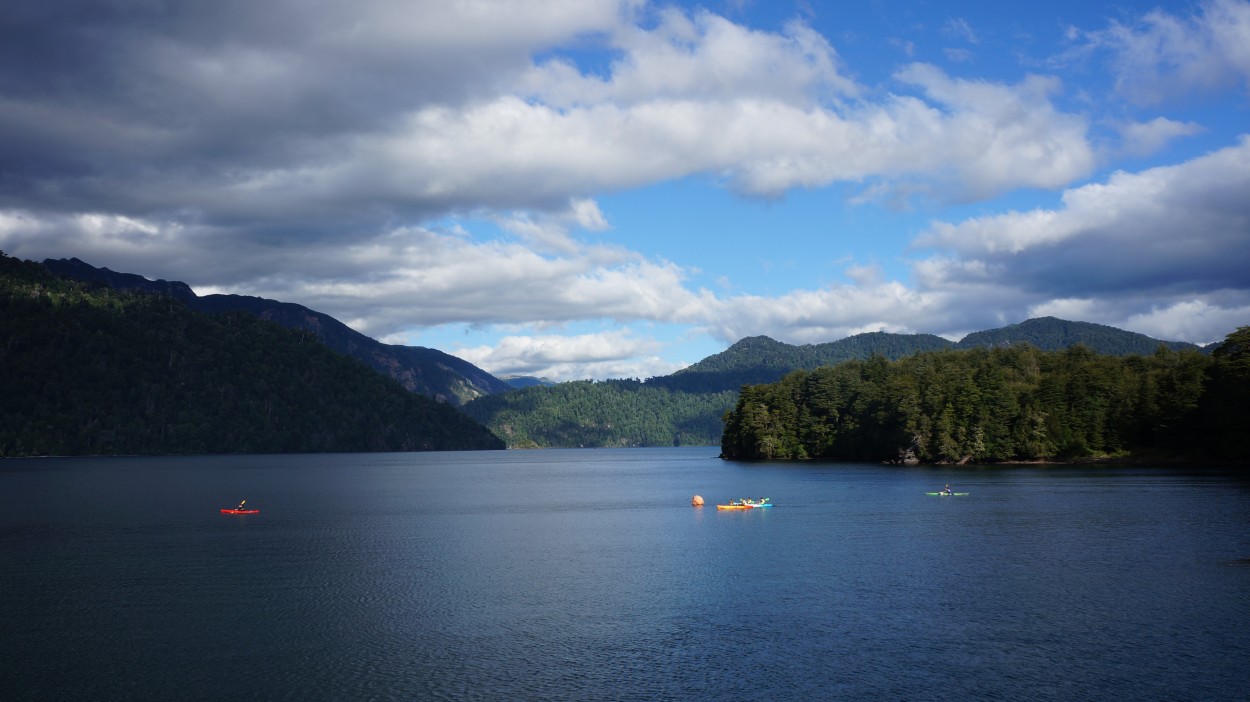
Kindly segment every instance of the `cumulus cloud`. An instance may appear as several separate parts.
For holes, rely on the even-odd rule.
[[[915,66],[898,74],[903,87],[924,93],[871,100],[844,71],[834,46],[799,20],[777,33],[749,29],[706,11],[661,10],[654,25],[633,22],[642,6],[631,1],[542,4],[542,13],[526,3],[397,3],[380,1],[325,4],[315,13],[296,3],[221,3],[174,18],[138,6],[117,14],[79,13],[30,27],[48,36],[8,47],[0,124],[7,178],[0,185],[0,207],[42,211],[104,211],[285,236],[361,236],[360,224],[423,220],[472,209],[559,209],[574,200],[700,173],[719,177],[744,194],[775,198],[791,188],[900,176],[955,182],[947,189],[972,198],[1023,186],[1054,187],[1091,169],[1082,118],[1061,113],[1048,100],[1056,84],[1035,78],[1013,87],[951,80],[932,67]],[[530,58],[588,37],[618,56],[603,75],[584,71],[568,60]],[[987,156],[952,169],[949,144]]]
[[[1132,122],[1116,125],[1120,131],[1124,152],[1134,155],[1148,155],[1156,152],[1173,139],[1202,132],[1202,127],[1196,123],[1175,121],[1164,117],[1157,117],[1147,122]]]
[[[921,290],[955,291],[959,285],[977,285],[1002,292],[993,298],[999,306],[1006,295],[1028,303],[1027,312],[1175,331],[1180,339],[1208,340],[1231,329],[1221,325],[1244,310],[1250,286],[1250,273],[1245,264],[1250,247],[1250,157],[1250,138],[1242,137],[1240,143],[1175,166],[1153,168],[1137,173],[1116,172],[1107,181],[1065,191],[1061,207],[972,218],[956,223],[935,222],[914,245],[949,252],[917,263],[915,270]],[[1178,324],[1176,310],[1206,308],[1202,317],[1190,317],[1190,325]]]
[[[587,378],[624,377],[645,378],[672,373],[679,368],[662,360],[656,355],[661,346],[653,340],[635,336],[630,329],[624,328],[605,332],[567,336],[553,335],[507,336],[494,345],[454,349],[454,354],[480,367],[492,368],[497,375],[532,375],[557,380]]]
[[[200,292],[238,292],[300,302],[378,337],[447,324],[551,327],[582,320],[692,324],[727,342],[761,332],[791,342],[817,342],[872,330],[952,332],[1017,321],[1029,311],[1071,309],[1198,337],[1245,309],[1246,276],[1230,251],[1246,251],[1247,142],[1178,166],[1115,175],[1076,189],[1071,184],[1094,175],[1107,149],[1091,137],[1091,115],[1064,107],[1068,87],[1057,76],[1029,75],[1013,82],[962,78],[926,62],[901,65],[883,85],[861,85],[831,41],[800,19],[763,32],[706,11],[653,6],[640,0],[401,2],[397,0],[220,2],[165,12],[159,4],[129,3],[98,12],[94,3],[16,0],[0,54],[0,249],[25,258],[76,256],[100,266],[189,282]],[[850,183],[858,202],[906,207],[915,193],[937,202],[974,202],[1022,188],[1065,189],[1061,207],[934,223],[915,244],[936,254],[912,263],[911,281],[888,280],[879,270],[851,264],[848,284],[766,296],[716,294],[694,286],[689,265],[638,253],[613,239],[599,197],[697,175],[749,198],[778,199],[795,189]],[[1250,77],[1249,3],[1213,0],[1191,19],[1152,12],[1138,22],[1074,35],[1088,51],[1110,51],[1122,93],[1142,103]],[[460,351],[492,370],[569,377],[658,374],[655,343],[631,333],[507,340]],[[1195,123],[1153,116],[1116,121],[1123,151],[1143,155],[1199,130]],[[946,36],[978,47],[979,35],[957,18],[943,27]],[[469,218],[493,223],[499,236],[470,233],[459,224]],[[587,49],[607,59],[589,66],[577,60]]]

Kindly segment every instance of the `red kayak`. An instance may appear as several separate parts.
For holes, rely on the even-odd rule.
[[[251,509],[245,508],[246,498],[240,502],[238,506],[234,508],[224,508],[220,510],[221,513],[226,514],[257,514],[261,511],[258,509]]]

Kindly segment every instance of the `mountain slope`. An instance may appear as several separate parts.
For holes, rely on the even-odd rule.
[[[775,383],[794,370],[812,370],[876,356],[896,361],[922,352],[961,348],[1032,346],[1051,351],[1081,344],[1100,355],[1152,354],[1161,344],[1174,349],[1198,349],[1192,344],[1158,341],[1145,336],[1100,325],[1045,318],[969,335],[957,344],[936,335],[871,332],[823,344],[789,345],[764,336],[746,337],[729,348],[671,375],[651,378],[635,388],[620,381],[542,387],[480,399],[466,405],[466,411],[513,445],[572,446],[664,445],[680,443],[715,442],[716,421],[735,404],[741,387]],[[647,413],[647,431],[623,430],[638,424],[637,412]]]
[[[819,344],[795,346],[774,340],[766,336],[746,337],[725,351],[706,358],[695,364],[668,376],[649,379],[647,384],[690,392],[705,392],[736,391],[744,385],[774,382],[793,370],[807,370],[855,359],[866,359],[875,354],[895,359],[922,351],[949,348],[953,343],[938,336],[925,334],[896,334],[881,332],[872,332],[852,336],[837,341]]]
[[[501,440],[454,408],[408,391],[360,363],[329,350],[305,332],[287,329],[245,313],[205,314],[192,310],[173,296],[148,294],[57,278],[43,266],[0,255],[0,399],[0,456],[449,450],[503,448]]]
[[[1185,342],[1163,341],[1142,334],[1094,323],[1063,320],[1052,317],[1041,317],[996,329],[970,333],[955,346],[960,349],[1005,347],[1025,343],[1044,351],[1060,350],[1080,344],[1100,354],[1118,356],[1134,354],[1145,355],[1153,353],[1162,345],[1173,350],[1200,349],[1197,345]]]
[[[79,280],[98,282],[119,290],[133,290],[170,295],[183,301],[194,310],[215,314],[235,311],[244,312],[289,328],[307,331],[331,349],[362,362],[398,382],[410,391],[458,405],[481,396],[510,391],[513,387],[468,362],[435,349],[384,344],[353,330],[332,317],[297,304],[239,295],[216,295],[198,296],[185,283],[161,280],[151,281],[139,275],[115,272],[105,268],[98,268],[76,259],[46,259],[42,264],[57,275]]]

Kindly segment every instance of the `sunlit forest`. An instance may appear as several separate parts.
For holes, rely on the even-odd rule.
[[[726,419],[721,454],[728,458],[798,459],[814,458],[898,462],[975,462],[1147,457],[1242,459],[1241,439],[1250,418],[1250,327],[1241,327],[1209,355],[1190,349],[1177,351],[1161,346],[1151,355],[1101,356],[1080,345],[1060,351],[1043,351],[1026,344],[1004,348],[932,351],[892,361],[879,357],[789,374],[776,383],[746,386]]]

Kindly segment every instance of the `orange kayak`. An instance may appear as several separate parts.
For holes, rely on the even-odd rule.
[[[258,509],[245,509],[223,508],[219,511],[224,514],[257,514],[261,511]]]

